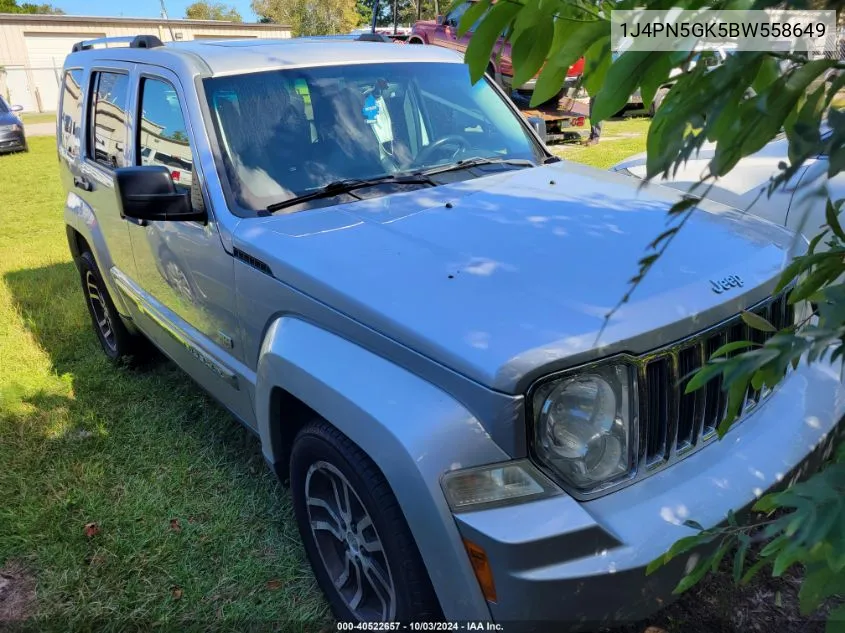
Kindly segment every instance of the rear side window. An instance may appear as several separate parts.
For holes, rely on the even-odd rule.
[[[124,155],[127,136],[127,103],[129,83],[128,75],[111,72],[95,72],[92,76],[92,92],[88,156],[96,162],[108,168],[113,168],[127,166]]]
[[[70,156],[74,157],[78,156],[80,147],[80,133],[83,97],[82,89],[83,71],[79,69],[67,70],[64,76],[61,106],[61,134],[60,143]]]
[[[159,165],[167,167],[176,185],[188,188],[192,185],[193,158],[185,122],[175,88],[167,82],[149,78],[143,78],[141,84],[141,107],[137,157],[140,165]]]

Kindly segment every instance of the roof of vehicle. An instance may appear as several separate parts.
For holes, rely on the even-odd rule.
[[[389,43],[357,41],[343,37],[305,37],[285,39],[249,39],[197,40],[185,42],[172,42],[152,48],[96,48],[73,53],[66,64],[88,55],[93,59],[113,59],[171,67],[187,64],[203,75],[223,75],[284,68],[324,66],[345,64],[404,62],[461,62],[462,58],[454,52],[440,47],[398,45]]]

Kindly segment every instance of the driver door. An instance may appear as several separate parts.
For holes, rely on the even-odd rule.
[[[233,260],[224,249],[212,211],[203,192],[201,172],[195,162],[193,134],[184,105],[184,96],[177,76],[161,68],[154,73],[143,72],[137,82],[136,125],[140,127],[134,136],[132,153],[135,165],[162,165],[167,167],[176,186],[190,193],[193,209],[205,208],[208,221],[127,221],[137,271],[130,291],[139,307],[138,317],[162,349],[190,372],[192,376],[244,421],[251,421],[253,413],[246,386],[241,379],[242,357],[235,307]]]

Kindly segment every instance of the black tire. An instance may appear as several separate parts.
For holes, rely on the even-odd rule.
[[[292,448],[290,465],[290,481],[295,514],[302,539],[318,583],[325,595],[338,621],[380,620],[407,621],[434,621],[442,618],[441,610],[426,570],[402,511],[388,483],[376,465],[357,445],[326,421],[317,419],[303,428],[297,435]],[[366,610],[362,602],[357,612],[350,607],[350,601],[341,592],[357,594],[352,576],[356,571],[363,590],[363,563],[345,563],[346,571],[336,574],[339,565],[343,565],[341,551],[347,561],[356,557],[376,561],[380,572],[385,570],[396,600],[393,610],[383,608],[385,600],[373,601],[378,606],[373,610]],[[346,505],[351,521],[345,522],[343,508],[339,507],[337,526],[345,538],[339,538],[325,528],[320,528],[320,546],[311,524],[312,509],[317,523],[334,523],[327,507],[313,504],[320,495],[310,496],[319,484],[329,471],[338,472],[344,477],[354,495]],[[363,545],[368,540],[353,535],[363,535],[366,528],[360,527],[369,518],[374,529],[369,539],[382,547],[380,554],[368,555]],[[356,519],[352,508],[360,504],[363,508],[365,518]],[[334,581],[347,573],[351,579],[337,586]],[[368,600],[379,593],[370,585]],[[329,520],[319,521],[320,516]]]
[[[669,92],[669,87],[665,87],[658,89],[652,102],[649,109],[649,116],[653,117],[661,106],[666,97]]]
[[[141,357],[145,342],[140,335],[133,334],[127,328],[115,307],[104,283],[93,254],[87,251],[80,255],[78,265],[84,296],[94,330],[104,352],[111,360],[134,359]]]

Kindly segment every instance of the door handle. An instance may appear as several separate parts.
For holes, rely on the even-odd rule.
[[[91,183],[83,177],[74,177],[73,182],[75,187],[83,190],[84,191],[91,191],[92,187]]]

